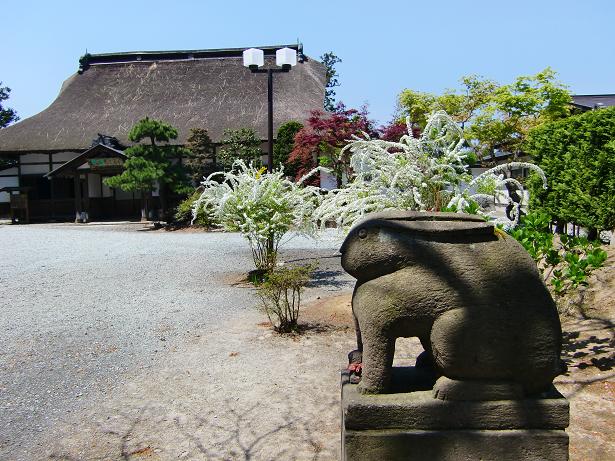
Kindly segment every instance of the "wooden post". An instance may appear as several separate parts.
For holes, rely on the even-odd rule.
[[[25,209],[26,223],[30,223],[30,219],[29,202],[29,195],[27,191],[24,193],[25,205]]]
[[[86,222],[90,221],[89,217],[90,209],[89,187],[89,173],[86,172],[85,175],[84,188],[83,192],[84,196],[84,207],[85,217],[84,221]]]
[[[15,209],[12,202],[13,200],[12,195],[14,194],[11,192],[9,192],[9,196],[10,204],[9,202],[10,210],[11,223],[15,225],[17,221],[15,213]]]
[[[113,219],[116,219],[117,217],[116,191],[115,188],[111,188],[112,194],[112,205]]]
[[[54,178],[51,177],[47,179],[50,181],[50,216],[51,220],[54,220],[55,216],[55,199],[54,182]],[[49,171],[51,172],[53,169],[53,158],[51,153],[50,152],[48,157],[49,165]]]
[[[75,213],[76,211],[75,223],[81,222],[81,213],[82,209],[81,204],[81,194],[80,181],[79,172],[75,170],[74,175],[74,183],[75,205]]]
[[[146,213],[145,205],[145,201],[144,192],[142,191],[140,191],[141,197],[141,206],[140,204],[141,210],[141,220],[142,222],[147,220]]]

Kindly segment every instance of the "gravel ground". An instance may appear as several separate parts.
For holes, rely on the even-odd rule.
[[[302,362],[321,362],[334,386],[353,339],[348,331],[298,339],[278,338],[256,324],[264,320],[251,289],[229,284],[252,268],[251,257],[245,241],[235,233],[140,232],[136,225],[104,226],[32,225],[28,226],[0,226],[3,258],[0,268],[0,332],[0,458],[15,460],[50,459],[137,459],[144,454],[159,459],[272,459],[274,447],[284,459],[334,459],[337,440],[326,438],[337,433],[337,394],[322,399],[320,384],[300,380]],[[283,258],[297,261],[316,256],[321,262],[316,285],[308,291],[307,301],[332,291],[350,291],[352,283],[340,272],[337,241],[314,242],[297,236],[283,248]],[[311,420],[300,412],[307,405],[301,394],[309,394],[316,400],[311,411],[316,412]],[[328,436],[321,430],[324,419],[331,428]],[[279,349],[290,345],[288,354],[280,356]],[[207,424],[206,440],[198,440]],[[286,442],[270,443],[275,435]],[[320,352],[311,355],[311,346]],[[216,420],[223,429],[214,429]]]

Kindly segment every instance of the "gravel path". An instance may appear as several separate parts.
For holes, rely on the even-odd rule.
[[[169,415],[179,411],[175,402],[214,418],[219,416],[203,399],[204,385],[227,417],[240,410],[249,415],[273,384],[271,374],[288,375],[294,367],[288,360],[329,360],[329,370],[334,382],[352,339],[350,334],[340,332],[335,349],[328,357],[304,357],[309,336],[297,340],[296,350],[276,364],[279,349],[291,340],[276,338],[255,325],[264,317],[254,309],[256,302],[251,290],[231,285],[228,281],[248,271],[253,264],[246,243],[239,235],[220,233],[138,232],[139,226],[32,225],[28,226],[0,226],[3,259],[0,268],[0,439],[0,458],[15,460],[48,459],[136,459],[142,449],[159,459],[264,459],[253,456],[264,447],[245,445],[243,438],[231,454],[232,442],[219,441],[203,445],[219,451],[207,453],[195,449],[200,445],[181,435],[182,430],[194,436],[196,421],[182,422]],[[308,299],[328,291],[350,290],[350,279],[341,275],[336,241],[317,242],[296,237],[283,248],[283,257],[296,260],[317,256],[322,261],[318,286],[311,289]],[[146,426],[165,420],[176,421],[166,436],[177,443],[155,448],[128,435],[137,427],[133,415]],[[270,400],[287,408],[258,423],[262,427],[299,431],[292,421],[293,405],[286,393]],[[317,458],[335,457],[328,442],[304,437],[300,438]],[[264,368],[268,362],[275,363],[257,395],[251,383],[260,372],[248,363],[241,365],[245,357]],[[335,420],[337,395],[332,397],[328,414]],[[244,378],[237,378],[237,366],[247,366]],[[301,385],[288,382],[284,390],[301,390]],[[318,339],[323,350],[331,347],[331,340]],[[228,398],[237,399],[237,407]]]

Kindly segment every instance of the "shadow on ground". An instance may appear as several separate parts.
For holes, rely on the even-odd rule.
[[[338,270],[317,269],[317,270],[313,272],[311,279],[307,286],[309,288],[320,288],[324,289],[331,288],[338,290],[345,289],[351,289],[354,285],[354,281],[342,278],[346,275],[344,271]]]
[[[576,371],[586,370],[591,373],[593,367],[594,372],[609,372],[615,368],[615,324],[607,319],[585,317],[564,322],[563,327],[563,338],[562,357],[569,369],[564,375],[569,376]]]

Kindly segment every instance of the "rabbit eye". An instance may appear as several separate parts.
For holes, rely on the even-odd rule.
[[[358,237],[362,239],[366,238],[367,236],[367,230],[365,229],[360,229],[358,232]]]

